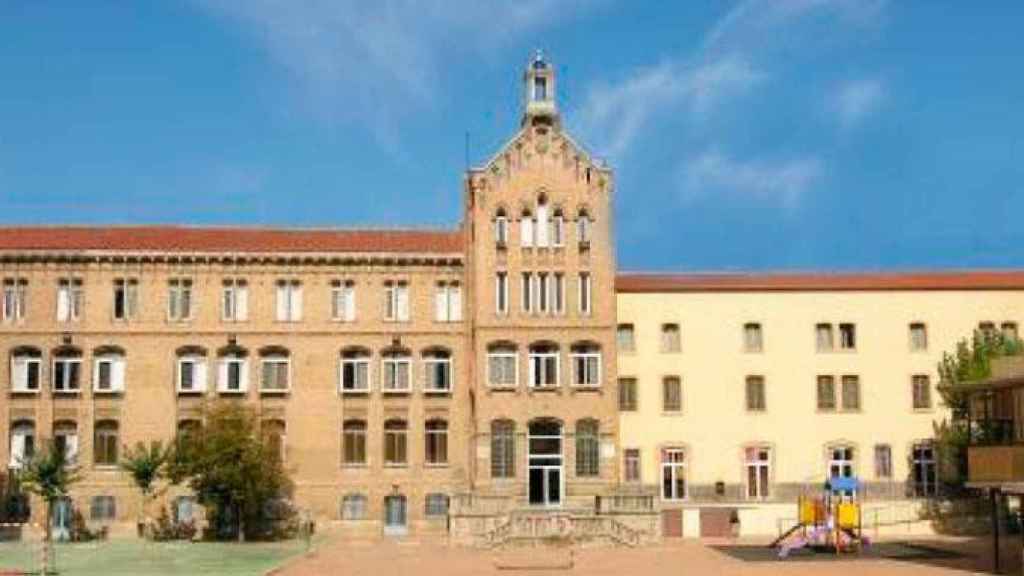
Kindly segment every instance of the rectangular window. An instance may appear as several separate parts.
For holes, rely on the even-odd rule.
[[[834,377],[830,376],[818,376],[817,381],[817,409],[820,411],[834,411],[836,408],[836,394]]]
[[[766,410],[766,402],[765,381],[763,376],[748,376],[746,379],[746,410],[752,412],[762,412]]]
[[[573,385],[580,387],[598,387],[601,383],[601,355],[599,351],[593,350],[575,351],[572,354],[573,370],[574,374]]]
[[[114,496],[94,496],[90,502],[90,521],[108,522],[116,520],[116,506]]]
[[[617,327],[617,344],[620,352],[635,352],[634,324],[619,324]]]
[[[222,320],[226,322],[243,322],[247,320],[248,306],[248,288],[246,279],[236,279],[231,278],[223,280],[222,293]]]
[[[168,319],[171,321],[182,321],[191,319],[193,310],[192,293],[192,280],[185,278],[176,278],[168,280]]]
[[[581,213],[577,220],[577,240],[581,249],[586,249],[589,245],[591,238],[591,220],[587,214]]]
[[[745,449],[745,461],[747,492],[747,498],[751,500],[763,500],[769,498],[771,493],[770,483],[771,473],[771,456],[770,449],[765,447],[753,447]]]
[[[937,474],[937,466],[934,445],[928,441],[913,445],[911,452],[911,480],[915,497],[931,497],[937,495],[938,491]]]
[[[859,377],[854,375],[846,375],[841,378],[842,386],[842,409],[848,411],[856,411],[860,410],[860,394]]]
[[[27,312],[27,280],[19,278],[5,278],[3,282],[3,320],[6,322],[12,322],[22,320]]]
[[[843,350],[851,351],[856,349],[856,326],[852,323],[839,323],[840,347]]]
[[[218,391],[224,393],[244,393],[247,391],[248,377],[248,367],[247,360],[242,357],[226,357],[221,359],[219,364],[218,387]]]
[[[410,380],[411,370],[411,357],[402,355],[391,355],[385,356],[382,361],[383,375],[382,390],[386,393],[402,393],[411,391],[411,384]]]
[[[536,77],[534,84],[534,101],[542,101],[547,100],[547,85],[545,77]]]
[[[98,466],[116,466],[118,462],[118,428],[116,422],[108,421],[97,423],[95,428],[94,439],[94,464]]]
[[[450,355],[446,352],[438,352],[431,355],[425,356],[423,360],[424,364],[426,378],[424,384],[424,391],[430,393],[447,393],[452,391],[452,361]]]
[[[41,365],[41,357],[28,355],[13,355],[11,359],[11,391],[17,393],[35,393],[39,391],[40,387]]]
[[[619,408],[620,412],[633,412],[637,411],[637,382],[635,378],[619,378],[618,383]]]
[[[343,393],[367,393],[370,389],[370,379],[369,375],[370,367],[370,360],[369,356],[358,353],[347,353],[342,356],[340,367],[340,388]]]
[[[879,444],[874,446],[874,459],[875,475],[877,479],[892,479],[893,475],[891,449],[890,445],[886,444]]]
[[[641,482],[641,469],[640,450],[635,448],[628,448],[623,450],[624,456],[624,478],[626,482],[635,483]]]
[[[341,520],[351,520],[349,521],[365,520],[367,516],[367,497],[361,494],[350,494],[343,497],[342,505]]]
[[[553,293],[552,297],[553,311],[556,315],[563,315],[565,312],[565,283],[564,274],[560,273],[555,273],[553,276],[552,289]]]
[[[913,409],[918,410],[927,410],[932,408],[930,377],[927,375],[914,375],[912,378],[912,395]]]
[[[981,334],[983,338],[988,339],[992,338],[996,333],[995,323],[988,321],[984,321],[979,323],[978,330]]]
[[[351,280],[342,281],[340,280],[334,280],[331,284],[331,319],[335,321],[346,322],[354,322],[356,319],[356,299],[355,282]]]
[[[491,428],[491,478],[515,478],[515,426],[512,421],[504,420],[492,421]]]
[[[58,280],[57,305],[57,320],[60,322],[72,322],[80,320],[84,311],[84,291],[82,278],[62,278]]]
[[[672,323],[662,324],[661,331],[661,353],[678,353],[681,349],[680,330],[678,324]]]
[[[816,348],[818,352],[830,352],[834,350],[833,326],[828,323],[820,323],[816,325]]]
[[[178,375],[177,390],[181,393],[187,393],[204,392],[206,389],[206,362],[205,358],[197,356],[186,356],[178,359]]]
[[[579,272],[579,313],[584,316],[588,316],[591,314],[592,306],[591,276],[589,272]]]
[[[81,366],[82,360],[78,357],[60,357],[53,360],[53,391],[59,393],[75,393],[80,391]]]
[[[1004,339],[1012,341],[1018,340],[1018,328],[1017,323],[1013,322],[1004,322],[1001,326],[1002,335]]]
[[[276,282],[276,312],[275,317],[278,322],[297,322],[301,320],[303,304],[302,297],[302,283],[298,280],[289,280],[283,279]]]
[[[495,280],[495,291],[496,313],[503,316],[508,314],[508,303],[509,295],[508,276],[507,272],[501,271],[496,273]]]
[[[682,409],[682,396],[681,381],[679,377],[673,376],[669,376],[662,379],[662,388],[663,412],[680,412]]]
[[[438,493],[434,493],[432,494],[427,494],[425,501],[425,515],[428,517],[448,517],[449,499],[447,495]]]
[[[385,319],[389,321],[397,321],[404,322],[409,320],[410,311],[409,308],[409,288],[407,282],[403,281],[389,281],[385,283]]]
[[[911,323],[909,327],[910,347],[911,351],[926,351],[928,347],[927,329],[925,323]]]
[[[122,392],[124,388],[125,362],[123,357],[117,356],[105,356],[96,358],[94,363],[93,388],[94,392],[103,393],[113,393]]]
[[[461,287],[458,282],[441,282],[436,285],[435,300],[435,321],[440,322],[456,322],[461,321],[462,315],[462,296]]]
[[[559,355],[557,350],[552,350],[544,349],[542,350],[531,350],[529,354],[530,366],[530,383],[532,388],[553,388],[559,386],[560,382],[559,367]]]
[[[563,247],[565,242],[564,235],[565,235],[564,228],[564,218],[560,213],[556,213],[551,223],[552,228],[551,233],[553,247]]]
[[[407,427],[404,421],[389,421],[385,423],[384,442],[384,462],[386,466],[404,466],[408,464],[407,453]]]
[[[488,352],[488,381],[490,386],[503,388],[517,386],[517,354],[514,349],[496,349]]]
[[[531,313],[533,305],[533,292],[534,288],[533,283],[533,276],[531,272],[522,272],[522,279],[521,291],[522,295],[522,311],[525,313]]]
[[[686,498],[686,468],[685,451],[680,448],[668,448],[662,450],[662,499],[667,500],[681,500]]]
[[[343,450],[342,461],[344,465],[363,465],[367,464],[367,453],[366,422],[357,420],[350,420],[343,423]]]
[[[448,464],[448,433],[447,422],[440,420],[431,420],[426,423],[425,430],[425,463],[429,465],[439,466]]]
[[[748,323],[744,325],[744,352],[763,352],[763,336],[761,324],[757,323]]]
[[[130,320],[137,317],[138,307],[138,280],[134,278],[118,278],[114,280],[113,289],[113,318],[116,320]]]
[[[528,213],[524,213],[521,217],[521,227],[520,234],[521,246],[528,248],[533,246],[534,242],[534,228],[532,215]]]
[[[549,313],[551,309],[550,300],[550,293],[549,274],[542,272],[537,274],[537,283],[538,283],[536,304],[537,302],[537,311],[541,314],[545,314]]]
[[[495,240],[497,247],[504,248],[508,242],[508,219],[504,216],[498,216],[495,220]]]
[[[271,358],[263,358],[261,362],[261,370],[262,374],[260,392],[276,393],[287,392],[290,388],[290,363],[288,358],[276,357]]]

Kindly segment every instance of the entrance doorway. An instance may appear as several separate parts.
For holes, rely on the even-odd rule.
[[[405,496],[399,495],[386,496],[384,502],[385,514],[384,531],[385,535],[394,536],[399,536],[407,534],[407,505]]]
[[[562,443],[562,424],[556,420],[544,419],[531,422],[529,426],[528,449],[529,504],[537,506],[556,507],[561,505],[564,488],[563,460]]]

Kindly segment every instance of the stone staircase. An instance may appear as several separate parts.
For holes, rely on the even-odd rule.
[[[482,546],[493,549],[508,547],[531,546],[563,546],[585,544],[608,544],[631,547],[640,546],[643,536],[636,530],[627,526],[613,517],[597,515],[592,512],[563,510],[547,511],[528,509],[512,511],[508,516],[507,520],[482,535]]]

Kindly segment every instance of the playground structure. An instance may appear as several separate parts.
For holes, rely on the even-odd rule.
[[[835,477],[826,481],[820,494],[816,495],[802,494],[798,499],[798,520],[796,524],[770,544],[770,548],[779,548],[779,559],[785,559],[793,550],[808,549],[818,552],[843,553],[858,553],[871,542],[862,534],[862,510],[858,497],[860,485],[856,477]]]

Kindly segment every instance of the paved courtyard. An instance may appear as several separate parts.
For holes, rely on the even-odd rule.
[[[506,552],[488,552],[448,546],[441,542],[422,540],[327,542],[313,554],[294,559],[275,573],[284,576],[335,574],[378,576],[418,574],[444,574],[448,576],[523,573],[531,574],[648,575],[706,574],[727,575],[768,574],[818,575],[829,574],[856,576],[927,574],[931,575],[985,573],[992,568],[986,540],[944,540],[878,543],[874,552],[861,557],[847,556],[838,559],[827,555],[803,555],[783,561],[778,560],[758,542],[681,542],[636,549],[609,548],[555,549],[522,549]],[[1003,573],[1019,573],[1019,542],[1011,541],[1005,547]]]

